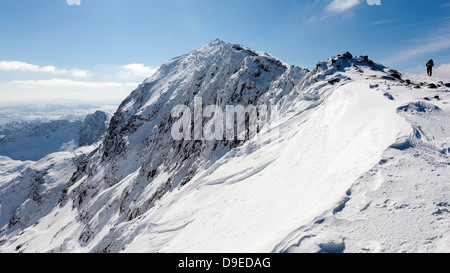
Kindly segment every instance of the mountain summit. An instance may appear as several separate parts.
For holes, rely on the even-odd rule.
[[[307,252],[449,251],[448,185],[445,178],[450,176],[446,133],[450,128],[447,90],[443,83],[434,81],[435,89],[430,89],[424,79],[388,68],[364,56],[356,57],[347,52],[318,63],[312,70],[288,64],[266,53],[253,50],[241,45],[215,40],[195,50],[165,63],[126,98],[111,119],[105,138],[100,145],[80,150],[80,154],[55,154],[7,175],[1,182],[0,251],[53,252]],[[226,109],[249,109],[241,119],[228,115]],[[440,98],[423,102],[420,98],[431,97]],[[181,130],[185,139],[174,139]],[[256,119],[255,134],[250,133]],[[208,132],[217,138],[207,139]]]

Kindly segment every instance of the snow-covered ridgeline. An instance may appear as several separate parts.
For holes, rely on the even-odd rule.
[[[435,204],[444,216],[448,189],[445,183],[421,189],[424,196],[441,193],[425,201],[422,209],[411,210],[406,206],[399,224],[389,226],[389,220],[377,216],[393,207],[401,207],[398,202],[381,201],[385,206],[374,204],[383,198],[383,190],[398,190],[388,180],[400,160],[407,169],[415,159],[414,155],[422,152],[432,158],[426,161],[430,170],[439,168],[438,180],[448,174],[447,141],[446,137],[448,112],[446,86],[434,80],[436,89],[429,89],[425,83],[374,62],[365,56],[354,57],[347,53],[319,62],[313,70],[288,65],[268,54],[216,40],[190,53],[171,60],[137,88],[121,105],[113,117],[104,141],[96,150],[83,151],[81,158],[60,154],[58,162],[48,166],[42,162],[0,188],[7,198],[2,198],[0,249],[7,251],[68,251],[76,244],[76,251],[106,252],[135,251],[182,252],[321,251],[402,251],[399,226],[415,230],[408,221],[419,216],[432,215]],[[174,121],[170,111],[178,104],[194,108],[194,97],[201,97],[205,105],[217,105],[223,109],[228,105],[276,105],[281,116],[261,130],[257,137],[244,141],[175,141],[170,134]],[[445,249],[448,216],[420,224],[440,227],[422,236],[434,235],[430,243],[411,235],[410,250]],[[381,233],[398,233],[393,243],[375,236],[381,232],[365,236],[349,233],[349,226],[366,224],[358,215],[386,228]],[[15,198],[21,180],[27,180],[33,191]],[[441,99],[418,105],[431,92]],[[416,194],[412,189],[405,199],[412,203]],[[426,117],[443,123],[433,128]],[[414,190],[421,182],[412,180],[410,187]],[[374,183],[369,172],[376,172],[378,177]],[[414,178],[414,172],[407,171],[406,177]],[[338,223],[327,229],[323,223]],[[60,160],[69,161],[63,169]],[[52,170],[67,170],[60,175]],[[433,111],[433,105],[439,106],[440,111]],[[423,112],[424,119],[415,116]],[[69,178],[69,170],[76,171]],[[346,215],[341,222],[339,215]]]
[[[95,113],[89,114],[82,119],[72,121],[68,119],[61,119],[43,122],[36,120],[28,122],[14,122],[5,124],[0,127],[0,155],[9,157],[15,160],[32,160],[36,161],[52,153],[62,151],[70,151],[79,147],[89,146],[101,140],[107,130],[111,114],[101,111],[96,111]]]

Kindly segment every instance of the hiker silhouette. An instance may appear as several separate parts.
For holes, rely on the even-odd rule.
[[[427,67],[427,72],[428,76],[430,76],[431,78],[432,74],[432,70],[434,66],[434,63],[432,59],[431,60],[430,59],[426,65]]]

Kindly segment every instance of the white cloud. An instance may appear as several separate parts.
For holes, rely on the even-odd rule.
[[[72,76],[79,77],[88,77],[91,73],[90,71],[78,69],[74,69],[73,70],[72,69],[70,73]]]
[[[119,103],[125,99],[138,85],[138,83],[126,82],[128,83],[114,82],[99,82],[79,81],[67,79],[54,78],[49,80],[18,80],[6,82],[0,82],[0,101],[48,101],[57,99],[62,100],[76,100],[88,102],[99,101],[107,103]]]
[[[86,87],[90,88],[109,87],[135,86],[139,85],[135,83],[106,82],[98,82],[78,81],[67,79],[54,78],[49,80],[18,80],[7,82],[7,84],[19,85],[23,87],[69,87],[67,86],[76,87]]]
[[[396,21],[393,19],[388,19],[386,20],[382,20],[373,22],[372,25],[379,25],[386,24]]]
[[[404,45],[402,49],[394,53],[391,58],[381,61],[390,66],[408,63],[413,61],[417,61],[418,58],[421,58],[425,60],[425,63],[431,58],[433,53],[437,53],[446,50],[450,49],[450,30],[448,25],[444,27],[430,32],[422,38],[411,41],[409,45]]]
[[[12,61],[0,61],[0,70],[7,71],[25,71],[38,72],[40,68],[39,67],[39,66],[26,63],[22,62]]]
[[[41,66],[24,62],[16,61],[0,61],[0,71],[7,71],[27,74],[33,73],[45,75],[45,78],[16,80],[8,79],[0,83],[0,101],[30,102],[34,101],[73,100],[91,102],[120,103],[137,87],[143,78],[149,77],[158,69],[138,63],[121,66],[113,66],[109,65],[104,67],[106,69],[95,72],[96,80],[87,81],[82,79],[92,76],[93,72],[76,68],[72,69],[59,68],[53,65]],[[49,79],[48,75],[54,78]]]
[[[361,0],[334,0],[324,8],[326,12],[337,13],[341,13],[351,9],[355,7],[361,3]]]
[[[323,8],[322,8],[320,13],[312,12],[312,16],[307,19],[311,22],[316,23],[321,22],[338,15],[341,15],[343,19],[347,19],[351,18],[356,14],[351,10],[360,4],[362,0],[327,0],[328,4]],[[323,1],[316,0],[314,3],[322,3]]]
[[[159,68],[155,68],[148,66],[143,65],[145,64],[139,63],[134,63],[136,64],[131,64],[125,65],[121,68],[125,69],[119,73],[124,77],[149,77],[154,74],[157,70]]]
[[[406,50],[395,57],[396,60],[399,61],[410,59],[421,55],[438,52],[450,48],[450,36],[443,36],[439,37],[433,38],[431,40],[425,41],[421,44],[420,45],[416,45]]]
[[[52,74],[63,74],[67,72],[66,70],[56,70],[58,69],[54,66],[43,66],[45,67],[40,67],[38,71],[39,72],[47,73]]]
[[[91,74],[89,70],[74,69],[70,70],[66,69],[59,69],[54,66],[50,65],[46,66],[40,66],[23,62],[17,61],[0,61],[0,71],[12,71],[27,72],[42,73],[58,75],[69,75],[77,77],[87,77]]]
[[[450,79],[450,64],[443,64],[436,68],[435,69],[433,73],[433,76],[439,78]]]

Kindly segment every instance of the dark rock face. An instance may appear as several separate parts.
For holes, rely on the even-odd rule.
[[[81,125],[78,131],[76,138],[76,142],[79,147],[88,146],[93,144],[100,140],[102,136],[106,133],[109,119],[107,113],[100,111],[96,111],[95,113],[87,116]]]

